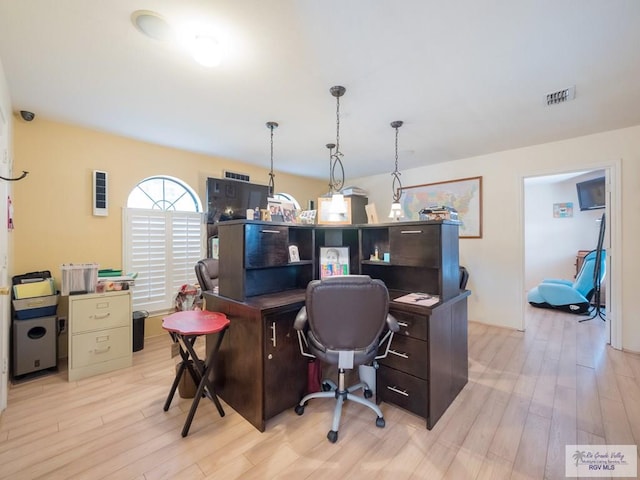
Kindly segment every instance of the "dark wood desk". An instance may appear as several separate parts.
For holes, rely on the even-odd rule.
[[[215,386],[219,396],[260,431],[265,431],[266,421],[285,410],[294,407],[306,392],[307,378],[307,359],[301,355],[293,324],[296,314],[304,304],[304,290],[297,290],[252,297],[242,302],[208,292],[204,292],[207,309],[226,314],[231,323],[219,353],[215,368]],[[427,427],[431,429],[468,381],[467,338],[467,298],[471,292],[465,291],[458,296],[430,308],[391,302],[390,311],[399,321],[401,329],[392,342],[389,356],[381,361],[377,376],[376,400],[395,404],[425,418]],[[390,297],[395,298],[407,292],[390,291]]]
[[[307,359],[300,354],[296,333],[293,328],[295,316],[304,303],[305,289],[309,281],[320,277],[319,264],[323,247],[349,247],[349,271],[382,280],[389,290],[391,299],[413,292],[426,292],[439,296],[441,303],[428,308],[392,302],[389,310],[403,322],[401,334],[395,336],[392,346],[395,352],[380,363],[377,386],[378,398],[398,405],[424,417],[429,429],[433,426],[467,381],[467,291],[460,291],[458,221],[419,221],[364,225],[302,225],[256,221],[234,220],[218,224],[220,265],[219,294],[205,291],[206,309],[226,314],[231,323],[218,357],[215,381],[219,396],[258,429],[264,431],[266,421],[298,402],[306,391]],[[299,261],[289,261],[288,248],[295,244],[299,251]],[[388,255],[388,262],[371,258],[375,251]]]
[[[216,391],[222,399],[260,431],[264,431],[267,420],[296,404],[305,393],[307,382],[307,359],[300,354],[296,332],[293,328],[295,317],[304,303],[304,290],[292,290],[279,293],[252,297],[243,302],[224,297],[208,292],[204,293],[207,310],[220,312],[226,314],[231,323],[219,352],[214,372]],[[214,343],[207,342],[207,348]]]

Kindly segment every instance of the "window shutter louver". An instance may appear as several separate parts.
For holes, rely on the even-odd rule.
[[[161,311],[173,308],[175,295],[183,284],[196,282],[194,266],[203,256],[202,239],[202,223],[201,214],[196,212],[181,212],[135,209],[126,208],[123,215],[125,236],[124,245],[124,267],[126,271],[138,273],[132,292],[134,310]]]

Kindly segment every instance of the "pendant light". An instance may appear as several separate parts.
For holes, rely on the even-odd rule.
[[[392,184],[393,198],[392,196],[393,201],[389,215],[388,217],[397,221],[404,216],[402,212],[400,201],[402,185],[400,179],[401,174],[398,170],[398,129],[403,125],[403,121],[394,121],[390,124],[395,130],[395,168],[391,175],[393,178]]]
[[[346,213],[346,204],[344,200],[344,195],[340,192],[344,185],[344,167],[342,161],[343,154],[340,150],[340,99],[346,91],[346,88],[342,86],[335,86],[330,88],[330,92],[336,99],[336,136],[335,151],[332,146],[330,149],[330,194],[332,199],[330,209],[331,213],[342,214]]]
[[[273,171],[273,133],[274,129],[280,125],[278,123],[271,121],[266,123],[266,127],[270,129],[270,167],[268,189],[269,187],[269,197],[273,198],[275,191],[275,175]]]

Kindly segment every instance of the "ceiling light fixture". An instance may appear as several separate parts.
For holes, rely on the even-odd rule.
[[[266,123],[266,127],[270,129],[270,159],[269,186],[269,197],[272,198],[275,192],[275,175],[273,171],[273,130],[279,126],[279,124],[271,121]]]
[[[401,173],[398,170],[398,130],[403,125],[403,121],[394,121],[390,124],[395,130],[395,168],[391,175],[392,175],[393,179],[392,183],[393,201],[389,215],[389,217],[397,221],[403,217],[400,201],[402,186],[400,178]]]
[[[344,168],[342,160],[343,155],[340,149],[340,99],[346,91],[346,88],[342,86],[334,86],[330,88],[330,92],[336,99],[336,136],[335,151],[332,146],[330,149],[330,180],[329,178],[330,193],[332,200],[330,209],[331,213],[342,214],[346,213],[346,204],[344,200],[344,195],[340,192],[344,184]]]
[[[132,13],[131,20],[137,30],[148,37],[156,40],[165,42],[173,40],[175,37],[175,33],[163,17],[154,12],[146,10],[139,10]]]

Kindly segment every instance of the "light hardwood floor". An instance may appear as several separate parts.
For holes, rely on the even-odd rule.
[[[226,416],[220,419],[211,401],[201,402],[187,439],[179,435],[191,401],[176,396],[168,413],[162,407],[174,374],[175,359],[170,359],[168,335],[146,339],[144,350],[134,353],[134,367],[68,384],[65,372],[10,386],[8,407],[0,419],[0,478],[23,479],[236,479],[316,479],[335,478],[392,479],[564,479],[564,444],[640,444],[640,356],[613,350],[604,343],[605,323],[597,319],[580,324],[574,315],[529,308],[526,333],[469,323],[469,383],[430,432],[422,419],[389,404],[381,404],[388,425],[383,429],[376,428],[373,412],[356,404],[345,405],[338,443],[332,444],[325,439],[331,424],[332,401],[318,399],[309,404],[303,416],[299,417],[290,409],[268,422],[266,433],[260,433],[225,404]]]

